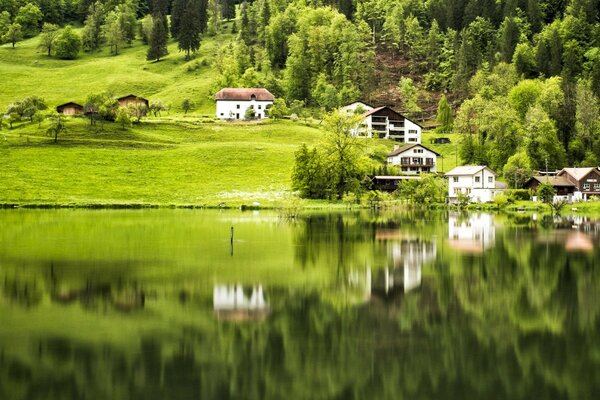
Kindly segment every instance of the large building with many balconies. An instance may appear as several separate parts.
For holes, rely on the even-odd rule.
[[[403,174],[419,174],[423,172],[437,172],[436,168],[437,158],[440,154],[420,144],[410,144],[403,146],[395,145],[393,150],[387,157],[387,161],[388,165],[399,167],[399,171]]]

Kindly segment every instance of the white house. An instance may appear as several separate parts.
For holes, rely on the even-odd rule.
[[[390,165],[399,167],[401,172],[407,174],[418,174],[422,172],[436,172],[437,158],[440,154],[420,144],[409,144],[404,146],[394,145],[394,149],[387,157],[387,163]]]
[[[374,108],[373,106],[367,103],[361,101],[357,101],[340,108],[340,112],[350,114],[348,115],[353,115],[359,112],[362,114],[369,111],[373,110]]]
[[[216,117],[220,119],[240,120],[244,120],[248,109],[254,109],[256,119],[262,119],[267,117],[266,111],[268,107],[272,105],[275,97],[267,90],[263,88],[222,88],[216,95]]]
[[[445,174],[449,182],[448,198],[450,202],[456,202],[459,193],[463,193],[469,196],[470,202],[487,202],[491,201],[497,192],[502,190],[496,182],[496,173],[486,166],[459,166]]]
[[[371,137],[375,136],[380,138],[391,139],[404,143],[421,143],[421,135],[422,127],[418,124],[410,120],[387,106],[374,108],[366,112],[362,115],[363,119],[362,125],[356,129],[356,135],[361,136]]]

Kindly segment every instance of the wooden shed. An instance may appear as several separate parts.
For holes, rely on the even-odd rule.
[[[149,106],[149,102],[147,99],[131,94],[124,96],[117,99],[118,102],[120,107],[128,107],[131,105],[135,106],[142,105],[146,106],[147,107]]]
[[[60,105],[56,107],[56,111],[64,115],[79,115],[83,114],[83,109],[85,108],[81,105],[77,103],[73,102],[69,102]]]

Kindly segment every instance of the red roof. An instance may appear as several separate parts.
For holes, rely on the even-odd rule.
[[[263,88],[224,88],[216,93],[216,100],[229,100],[248,101],[252,100],[253,95],[257,101],[273,101],[274,97],[267,89]]]

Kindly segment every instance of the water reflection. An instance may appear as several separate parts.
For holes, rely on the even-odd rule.
[[[467,214],[451,213],[448,218],[448,231],[449,245],[459,251],[467,253],[482,253],[486,250],[494,246],[496,229],[492,214]]]
[[[268,313],[268,305],[264,297],[263,285],[256,285],[251,287],[245,288],[241,285],[215,285],[213,292],[213,307],[216,318],[221,319],[235,321],[264,319]]]
[[[129,234],[131,243],[153,243],[136,250],[113,243],[101,243],[106,258],[102,264],[91,243],[69,233],[90,214],[61,214],[55,220],[43,212],[0,218],[4,230],[0,231],[0,312],[0,399],[295,399],[504,398],[517,399],[548,398],[594,399],[600,394],[600,304],[599,237],[593,221],[568,219],[560,226],[530,219],[513,223],[508,216],[400,213],[392,214],[332,214],[312,216],[292,224],[247,213],[236,222],[236,257],[228,256],[228,230],[232,223],[225,213],[216,214],[157,211],[146,216],[115,213],[100,224],[95,217],[89,240],[109,239],[115,223],[122,227],[116,242]],[[51,237],[63,223],[67,227],[61,232],[66,241],[78,243],[65,254],[35,247],[39,237]],[[455,246],[453,240],[476,242],[477,252]]]

